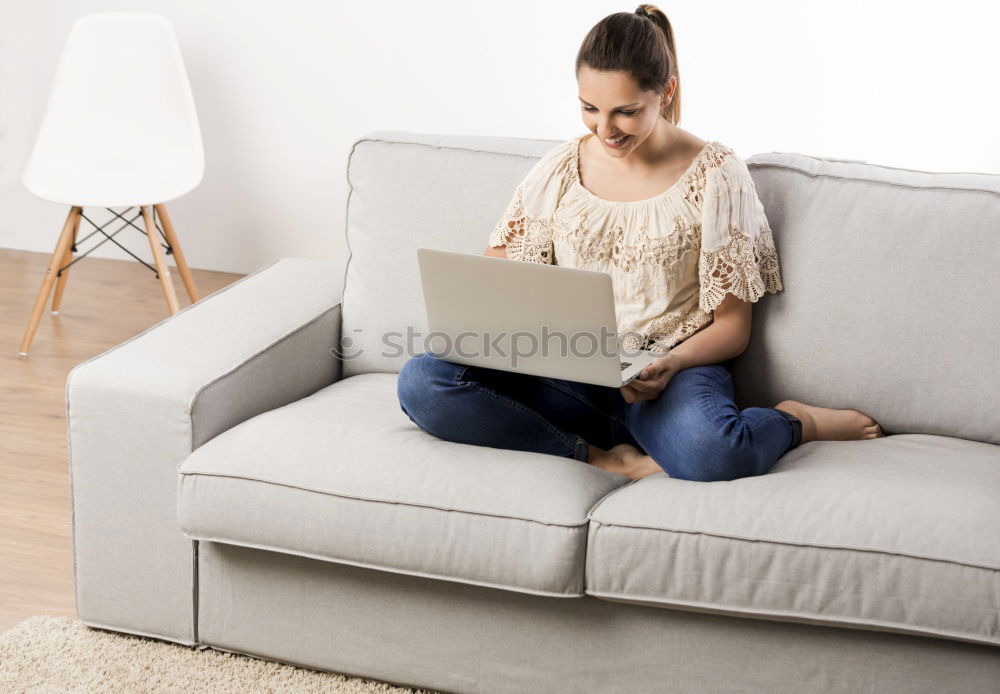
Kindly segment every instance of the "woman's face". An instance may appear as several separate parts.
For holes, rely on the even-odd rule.
[[[661,108],[671,99],[677,80],[672,77],[663,95],[650,91],[640,91],[634,80],[625,72],[599,72],[586,65],[579,70],[578,80],[580,105],[584,123],[591,132],[595,133],[609,155],[618,158],[625,156],[639,146],[654,131],[661,116]],[[623,136],[627,138],[616,148],[610,141]]]

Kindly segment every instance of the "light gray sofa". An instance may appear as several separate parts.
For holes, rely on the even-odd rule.
[[[347,236],[351,254],[344,279],[331,262],[281,258],[72,370],[67,385],[77,611],[92,626],[399,683],[456,692],[1000,692],[1000,175],[924,172],[787,153],[762,153],[746,159],[774,232],[785,289],[755,305],[752,342],[733,367],[739,405],[770,406],[784,398],[870,413],[890,435],[877,440],[807,443],[784,455],[767,475],[726,482],[691,482],[656,474],[637,481],[565,458],[446,442],[419,430],[398,407],[395,378],[426,332],[415,250],[424,246],[479,254],[522,175],[557,141],[379,131],[355,141],[348,164]]]

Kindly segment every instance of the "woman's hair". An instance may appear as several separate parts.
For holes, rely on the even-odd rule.
[[[625,72],[634,79],[642,91],[651,90],[661,94],[672,76],[678,79],[672,100],[660,114],[676,126],[680,121],[680,84],[674,38],[670,22],[660,9],[650,4],[640,4],[635,12],[620,12],[609,15],[596,24],[584,38],[576,59],[575,70],[578,79],[581,67],[585,65],[597,71]]]

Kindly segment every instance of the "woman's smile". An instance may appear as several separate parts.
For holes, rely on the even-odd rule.
[[[615,149],[623,147],[630,139],[632,135],[619,135],[617,140],[613,139],[608,139],[602,138],[603,143],[610,148]]]

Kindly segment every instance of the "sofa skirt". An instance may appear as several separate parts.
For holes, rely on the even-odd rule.
[[[199,645],[315,669],[448,692],[755,692],[782,693],[874,691],[888,693],[995,692],[1000,684],[1000,648],[912,635],[736,617],[584,598],[545,597],[388,572],[248,547],[203,541],[198,543],[197,630]]]

